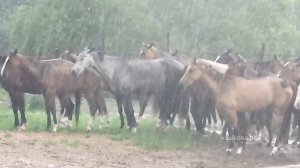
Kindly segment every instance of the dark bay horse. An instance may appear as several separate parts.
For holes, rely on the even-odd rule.
[[[206,120],[208,120],[208,124],[211,124],[211,119],[213,119],[215,124],[216,123],[217,123],[216,113],[214,108],[212,105],[212,101],[213,99],[207,90],[201,90],[203,83],[199,82],[199,86],[198,89],[193,91],[190,91],[191,101],[191,105],[190,110],[196,126],[198,132],[203,132],[206,124]],[[149,43],[151,44],[143,44],[143,46],[140,51],[142,59],[147,59],[168,58],[172,58],[180,62],[184,65],[187,66],[191,64],[192,61],[193,60],[182,53],[178,51],[176,51],[170,54],[154,46],[153,43]],[[203,59],[199,59],[197,61],[207,64],[211,65],[216,69],[224,74],[227,69],[226,65],[221,65],[212,61]],[[179,121],[182,122],[183,118],[187,118],[186,124],[189,125],[189,120],[188,116],[185,111],[185,107],[181,109],[183,110],[179,109]],[[194,94],[197,90],[198,95],[198,97]],[[189,101],[187,97],[184,101]],[[203,96],[199,96],[200,92]],[[183,107],[185,106],[183,103]]]
[[[3,78],[6,79],[11,76],[12,76],[18,72],[19,78],[14,78],[13,84],[18,86],[14,87],[19,89],[18,85],[27,86],[26,90],[21,90],[23,91],[35,94],[42,94],[44,98],[47,116],[47,124],[46,128],[49,129],[51,125],[51,118],[50,113],[52,114],[54,123],[53,131],[56,131],[57,127],[56,111],[55,104],[55,96],[68,95],[75,93],[82,92],[85,96],[88,102],[90,110],[90,116],[91,116],[88,127],[92,124],[92,120],[95,114],[96,110],[95,94],[97,93],[97,85],[99,82],[94,80],[94,76],[89,76],[90,72],[88,71],[84,71],[84,75],[80,76],[80,78],[76,78],[71,74],[71,70],[73,63],[57,59],[40,61],[29,57],[25,57],[21,55],[16,52],[14,52],[7,57],[5,62],[1,70]],[[95,72],[93,75],[97,75]]]
[[[132,105],[132,96],[145,94],[148,95],[154,95],[155,99],[157,99],[160,112],[161,127],[165,125],[167,117],[174,111],[174,104],[178,87],[179,80],[183,72],[184,66],[180,63],[172,59],[141,60],[139,59],[126,59],[112,56],[104,55],[100,52],[93,51],[93,50],[86,49],[80,53],[79,58],[80,61],[75,64],[72,70],[74,75],[79,75],[81,72],[90,67],[94,67],[108,84],[112,93],[115,97],[118,105],[123,105],[125,113],[127,117],[127,124],[132,131],[135,131],[137,126]],[[122,108],[120,106],[119,111],[121,119],[121,126],[124,125]]]
[[[293,95],[292,89],[282,79],[274,77],[269,77],[251,80],[243,78],[244,77],[229,76],[218,73],[209,73],[212,69],[202,64],[197,64],[194,61],[186,70],[180,81],[181,84],[188,87],[193,87],[196,82],[200,80],[207,83],[208,88],[217,98],[216,107],[219,114],[222,115],[225,120],[229,125],[229,137],[230,135],[229,146],[227,152],[231,153],[234,143],[234,137],[239,135],[239,131],[237,115],[240,112],[252,112],[272,107],[273,116],[275,115],[282,121]],[[241,153],[244,145],[240,141],[237,153]],[[245,134],[241,136],[247,135]]]
[[[16,50],[11,52],[9,57],[5,56],[1,56],[0,59],[1,74],[0,79],[1,84],[8,93],[11,100],[14,116],[15,120],[14,125],[16,127],[20,125],[21,127],[18,129],[25,131],[26,127],[25,104],[24,93],[36,94],[40,94],[42,93],[41,89],[40,84],[37,78],[32,75],[32,74],[25,70],[26,68],[22,65],[22,61],[15,61],[17,62],[10,61],[10,56],[14,56],[17,52]],[[74,106],[69,96],[65,94],[58,95],[61,106],[61,113],[65,113],[69,117],[69,116],[73,110]],[[21,117],[21,123],[19,123],[18,111],[20,111]],[[77,104],[76,102],[76,106],[78,106]]]

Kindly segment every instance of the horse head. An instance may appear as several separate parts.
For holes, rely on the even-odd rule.
[[[76,76],[78,76],[86,69],[90,68],[90,67],[96,70],[97,72],[96,63],[102,62],[104,58],[104,54],[102,52],[94,50],[93,48],[91,49],[85,48],[79,55],[77,61],[72,68],[72,74]]]
[[[156,51],[156,47],[155,49],[154,44],[153,42],[148,44],[145,44],[143,41],[143,45],[141,49],[140,50],[140,56],[145,59],[154,59],[158,58],[157,52]]]
[[[188,65],[183,75],[180,80],[180,85],[182,85],[186,87],[193,85],[203,76],[203,71],[204,71],[206,67],[205,65],[201,63],[197,63],[197,60],[194,58],[189,66]]]

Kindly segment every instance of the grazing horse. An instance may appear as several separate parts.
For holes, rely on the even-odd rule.
[[[86,49],[80,53],[79,60],[72,69],[72,73],[75,75],[79,75],[84,70],[90,67],[94,67],[107,83],[110,88],[110,90],[115,97],[118,105],[123,105],[125,113],[127,117],[127,124],[132,131],[136,131],[136,126],[137,126],[132,105],[132,96],[145,94],[148,95],[153,95],[157,100],[160,112],[160,126],[164,126],[167,118],[173,111],[177,90],[179,80],[183,72],[184,66],[180,63],[173,59],[139,60],[141,59],[125,59],[112,56],[104,55],[100,52]],[[123,112],[118,107],[121,120],[121,127],[124,126]]]
[[[225,120],[228,124],[228,130],[230,139],[229,142],[229,147],[226,152],[231,153],[234,145],[234,137],[239,135],[239,130],[237,116],[238,112],[252,112],[270,107],[272,109],[273,115],[276,115],[279,119],[281,121],[288,107],[293,95],[292,90],[284,81],[279,78],[273,77],[269,77],[251,80],[239,77],[228,75],[223,75],[219,73],[210,73],[208,72],[214,70],[202,64],[197,64],[195,60],[186,70],[180,81],[181,84],[187,87],[193,87],[197,81],[202,81],[206,83],[208,87],[216,97],[216,107],[219,114],[222,115]],[[237,152],[239,155],[242,151],[244,145],[240,140]],[[255,91],[251,89],[255,87]]]
[[[21,90],[23,91],[35,94],[42,94],[44,98],[47,116],[47,124],[46,129],[49,129],[51,125],[51,118],[50,113],[52,113],[54,124],[53,131],[55,132],[57,128],[57,124],[55,102],[55,96],[68,95],[81,92],[84,93],[89,105],[91,119],[94,117],[96,110],[96,106],[95,97],[99,97],[98,95],[97,86],[99,83],[95,78],[97,75],[97,73],[93,73],[89,71],[84,71],[84,75],[80,76],[80,78],[75,78],[71,73],[71,69],[73,64],[68,61],[64,61],[59,59],[48,60],[44,60],[40,61],[29,57],[25,57],[21,55],[16,52],[14,52],[7,57],[5,62],[1,70],[1,73],[4,79],[14,75],[14,74],[24,72],[22,73],[26,73],[15,80],[14,84],[18,90],[22,86],[27,86],[26,90]],[[88,127],[90,127],[92,121],[90,120]]]

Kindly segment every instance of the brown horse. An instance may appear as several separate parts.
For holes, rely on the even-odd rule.
[[[19,130],[25,131],[26,127],[25,104],[24,93],[37,94],[42,94],[39,81],[31,74],[25,71],[25,67],[22,66],[20,62],[13,62],[9,60],[10,57],[5,56],[1,56],[0,58],[1,72],[0,81],[4,89],[8,92],[11,102],[15,119],[14,125],[15,127],[19,126],[18,110],[20,111],[21,117],[21,121]],[[74,106],[68,94],[60,94],[58,96],[61,106],[61,114],[65,113],[70,119],[70,115],[73,110]],[[10,55],[16,54],[16,51],[11,51]],[[78,107],[78,101],[75,106]]]
[[[142,58],[147,59],[154,59],[166,57],[170,57],[171,56],[170,54],[159,49],[155,47],[153,43],[147,44],[143,43],[143,45],[141,49],[140,50],[140,54]]]
[[[91,118],[89,122],[88,129],[92,124],[92,119],[94,118],[96,110],[96,106],[95,95],[100,92],[97,91],[97,86],[99,82],[94,77],[98,75],[89,71],[85,71],[83,75],[79,78],[75,78],[71,73],[71,69],[73,64],[67,61],[59,60],[58,59],[41,61],[33,59],[29,57],[25,57],[21,55],[14,52],[7,57],[5,62],[1,70],[3,78],[5,79],[9,76],[15,73],[26,73],[20,76],[18,81],[15,80],[14,85],[23,85],[28,86],[27,91],[36,91],[30,93],[38,94],[42,93],[45,101],[45,105],[47,114],[47,124],[46,128],[49,129],[51,125],[51,118],[50,113],[52,113],[54,124],[53,131],[56,131],[57,127],[56,113],[55,102],[55,96],[68,95],[74,93],[82,92],[85,96],[88,102],[90,110],[90,114]],[[32,81],[37,81],[34,83],[30,82]]]
[[[296,143],[299,147],[300,141],[299,143],[300,139],[300,111],[299,109],[294,107],[297,103],[295,103],[299,101],[295,99],[298,94],[297,86],[299,85],[300,81],[300,64],[298,61],[298,59],[295,60],[287,63],[286,64],[283,69],[279,72],[278,76],[283,79],[287,80],[292,87],[294,95],[291,104],[291,110],[293,113],[294,119],[293,123],[293,127],[294,129],[297,125],[298,127],[298,135],[295,142],[293,143]],[[289,132],[290,125],[291,124],[287,122],[285,130],[285,132]]]
[[[237,113],[242,112],[252,112],[270,107],[271,107],[274,115],[278,116],[278,117],[281,122],[293,95],[291,87],[287,86],[283,80],[275,77],[270,77],[250,80],[240,77],[225,75],[218,73],[209,73],[212,69],[202,64],[196,64],[196,61],[188,67],[185,72],[180,81],[181,84],[188,87],[192,87],[197,81],[201,81],[205,82],[216,98],[216,107],[219,114],[223,116],[225,120],[229,125],[229,135],[231,139],[229,142],[229,148],[226,150],[231,154],[234,143],[233,138],[239,135]],[[240,154],[243,148],[241,142],[237,153]],[[216,76],[220,76],[218,81]],[[251,89],[255,87],[255,90]],[[232,130],[234,127],[234,133]]]

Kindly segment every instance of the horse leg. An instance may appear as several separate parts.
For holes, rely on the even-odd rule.
[[[67,114],[65,113],[69,113],[66,111],[69,111],[65,108],[67,108],[67,101],[65,97],[63,96],[65,95],[58,95],[58,97],[61,108],[59,116],[59,127],[65,127],[66,123],[66,119],[67,121],[66,116]]]
[[[280,143],[281,143],[283,138],[284,138],[288,139],[289,133],[289,129],[291,121],[291,116],[292,110],[290,110],[290,107],[285,113],[281,121],[280,129],[276,139],[275,144],[270,154],[270,155],[274,155],[278,150],[278,147]],[[274,114],[279,114],[279,112],[275,111],[279,109],[274,109]]]
[[[120,96],[116,96],[115,99],[116,97],[117,108],[118,106],[118,111],[120,118],[120,123],[121,121],[120,125],[120,129],[122,129],[124,127],[125,123],[123,113],[123,107],[122,98],[121,100]]]
[[[191,100],[190,111],[192,115],[192,117],[195,123],[196,130],[201,133],[204,133],[204,129],[203,129],[204,127],[203,126],[201,117],[203,114],[201,110],[198,109],[200,109],[199,105],[200,106],[195,96],[193,96]]]
[[[268,112],[267,114],[266,121],[266,126],[268,133],[269,140],[266,146],[269,147],[271,147],[273,138],[272,131],[272,113]]]
[[[238,137],[237,142],[238,140],[238,146],[239,146],[236,153],[239,154],[241,154],[243,149],[245,149],[246,142],[247,130],[248,123],[246,119],[246,115],[245,112],[241,112],[239,113],[238,114],[238,127],[237,127],[234,129],[235,133],[234,133],[236,138],[237,137]]]
[[[94,96],[90,95],[86,95],[86,99],[88,103],[90,112],[89,120],[88,122],[87,129],[85,130],[90,131],[91,131],[93,127],[93,123],[95,118],[95,115],[97,110],[97,106],[96,101],[95,102]]]
[[[139,101],[140,111],[138,117],[138,121],[140,121],[143,115],[148,104],[148,102],[150,98],[150,96],[148,95],[142,95]]]
[[[18,127],[19,125],[18,110],[18,104],[16,94],[15,94],[12,92],[8,92],[9,94],[10,100],[11,98],[11,103],[13,110],[15,120],[14,125],[14,127]]]
[[[45,106],[47,118],[47,123],[46,128],[47,132],[50,128],[51,126],[51,118],[50,113],[51,109],[48,96],[45,94],[43,94]]]
[[[110,123],[108,115],[107,109],[104,98],[100,92],[98,91],[96,95],[96,99],[97,107],[99,111],[99,113],[102,112],[101,115],[104,116],[105,121],[104,126],[106,129],[108,127]],[[102,127],[103,125],[103,120],[101,119],[100,127]]]
[[[230,136],[229,144],[229,148],[226,150],[228,154],[231,154],[232,152],[232,150],[234,146],[235,135],[233,133],[233,129],[235,129],[235,134],[238,135],[238,123],[237,116],[236,112],[232,110],[233,111],[229,111],[229,109],[227,113],[229,118],[228,128],[229,138]],[[238,153],[236,154],[241,154],[242,150],[240,147],[238,151],[241,151]]]
[[[21,115],[21,128],[20,126],[19,130],[24,131],[26,130],[26,122],[27,122],[25,114],[25,104],[24,93],[19,93],[17,98],[19,110]]]
[[[50,105],[50,107],[51,111],[50,109],[53,119],[53,121],[54,125],[52,131],[53,132],[55,133],[57,131],[58,125],[56,115],[56,109],[55,100],[55,96],[56,95],[52,94],[49,101]]]
[[[76,92],[75,93],[75,106],[76,104],[75,111],[75,122],[76,126],[78,126],[79,120],[80,111],[81,97],[81,93],[82,92],[78,91]]]
[[[132,104],[130,97],[131,96],[127,97],[124,101],[124,110],[126,114],[127,120],[127,124],[132,132],[136,132],[137,130],[136,131],[137,127],[137,124],[134,116],[134,112]]]

